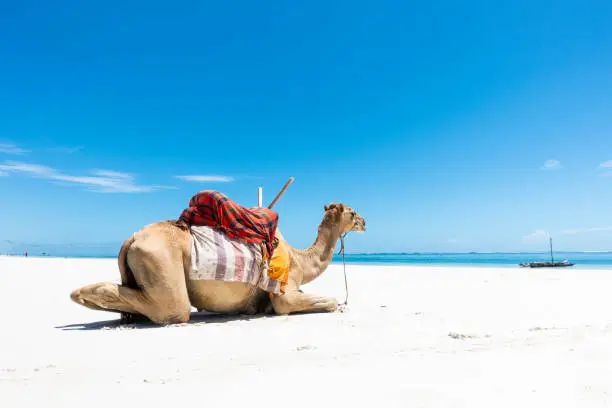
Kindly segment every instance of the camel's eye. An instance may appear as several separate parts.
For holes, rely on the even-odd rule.
[[[356,214],[355,211],[352,211],[351,213],[351,217],[354,218]]]

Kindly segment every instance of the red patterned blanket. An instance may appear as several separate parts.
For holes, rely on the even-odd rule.
[[[268,209],[256,207],[246,208],[236,203],[220,192],[210,190],[206,190],[198,193],[190,199],[188,208],[183,211],[179,218],[190,225],[202,225],[212,227],[223,232],[230,238],[239,239],[249,243],[264,244],[270,256],[274,250],[273,246],[278,220],[278,214]]]

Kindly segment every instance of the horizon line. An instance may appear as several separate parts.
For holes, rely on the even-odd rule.
[[[480,255],[503,254],[512,254],[516,255],[529,254],[549,254],[549,251],[487,251],[483,252],[473,251],[462,252],[440,251],[413,251],[409,252],[348,252],[344,255],[359,256],[370,256],[377,255],[381,256],[398,255]],[[612,253],[612,250],[561,250],[557,251],[554,251],[553,254],[581,253],[582,254],[599,254]],[[32,252],[27,250],[26,250],[17,252],[15,251],[0,251],[0,255],[9,256],[23,256],[23,252]],[[99,256],[107,258],[110,257],[115,257],[118,255],[118,251],[117,254],[110,254],[106,255],[100,254],[82,255],[92,257]],[[55,256],[39,249],[35,253],[40,253],[44,256],[54,257]],[[60,257],[69,257],[73,255],[65,255],[65,251],[59,251]],[[339,256],[339,254],[334,254],[334,257]],[[73,251],[76,252],[87,252],[85,251]]]

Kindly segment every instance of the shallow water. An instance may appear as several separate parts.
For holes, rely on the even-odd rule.
[[[523,262],[550,261],[550,253],[542,252],[540,253],[421,253],[399,254],[347,254],[345,258],[347,263],[356,264],[369,264],[386,265],[390,264],[405,265],[465,266],[500,267],[516,267]],[[555,261],[561,261],[566,259],[577,264],[572,268],[581,268],[585,269],[599,268],[612,269],[612,252],[556,252],[554,256]],[[336,255],[332,261],[336,263],[341,262],[341,255]]]

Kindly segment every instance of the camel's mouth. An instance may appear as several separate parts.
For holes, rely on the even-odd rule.
[[[356,218],[354,223],[350,230],[352,231],[359,232],[366,232],[366,223],[364,218],[356,214]]]

